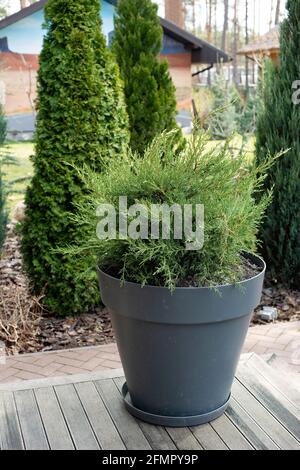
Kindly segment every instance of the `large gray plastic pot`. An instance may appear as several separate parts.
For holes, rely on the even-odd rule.
[[[139,284],[127,282],[121,285],[120,280],[112,277],[99,270],[99,278],[102,301],[110,311],[119,351],[126,379],[123,389],[125,404],[129,412],[140,419],[155,424],[169,426],[191,426],[206,423],[219,417],[226,409],[229,403],[232,384],[253,311],[260,301],[266,266],[262,259],[251,256],[251,260],[261,269],[260,275],[235,285],[221,286],[217,289],[205,288],[178,288],[172,293],[166,288],[146,286],[142,288]]]

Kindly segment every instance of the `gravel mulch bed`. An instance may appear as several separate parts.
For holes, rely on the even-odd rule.
[[[30,293],[28,280],[22,269],[22,259],[20,251],[20,241],[14,223],[8,227],[8,233],[2,256],[0,260],[0,341],[4,342],[8,354],[25,353],[69,349],[86,346],[94,346],[114,342],[114,335],[107,310],[99,308],[87,314],[66,318],[58,318],[50,315],[43,308],[41,304],[42,298],[33,297]],[[266,287],[263,292],[262,304],[258,310],[265,306],[277,307],[279,314],[279,321],[295,321],[300,319],[300,292],[274,287]],[[255,314],[253,320],[253,324],[266,324]]]
[[[266,282],[266,286],[263,290],[262,301],[260,307],[255,311],[257,312],[265,306],[276,307],[278,311],[278,321],[296,321],[300,320],[300,291],[296,291],[268,285],[268,282]],[[265,322],[261,321],[255,312],[253,319],[253,324],[265,324]]]

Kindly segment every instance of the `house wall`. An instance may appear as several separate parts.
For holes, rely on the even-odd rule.
[[[42,9],[0,30],[0,37],[7,37],[10,50],[18,53],[39,54],[42,47],[44,32],[42,26],[44,22],[44,11]],[[113,22],[114,10],[113,5],[109,4],[105,0],[101,0],[101,13],[103,21],[103,32],[107,38],[114,28]]]
[[[190,110],[192,105],[192,84],[191,65],[192,67],[191,58],[191,53],[183,53],[181,54],[161,54],[161,58],[167,60],[169,64],[171,77],[176,88],[176,92],[177,106],[179,110]]]
[[[0,80],[2,91],[2,104],[6,114],[9,115],[20,114],[33,112],[36,98],[37,80],[37,72],[28,70],[17,70],[13,71],[9,70],[0,70]]]
[[[0,73],[1,103],[5,110],[6,114],[15,114],[31,112],[34,110],[35,106],[37,82],[38,60],[38,56],[34,54],[20,54],[9,52],[0,52]]]
[[[7,114],[17,114],[31,111],[30,101],[28,95],[28,89],[31,88],[31,95],[33,101],[36,97],[36,71],[32,71],[30,80],[28,68],[24,72],[23,67],[15,67],[14,70],[1,62],[1,51],[0,53],[0,89],[5,91],[4,109]],[[177,90],[178,109],[190,109],[191,103],[192,88],[191,71],[191,52],[187,51],[182,43],[164,35],[162,57],[167,59],[170,65],[170,72]],[[30,15],[0,30],[0,38],[7,37],[9,50],[18,54],[35,54],[37,57],[42,47],[44,32],[42,27],[44,20],[44,13],[42,9]],[[114,6],[104,0],[101,0],[101,11],[103,22],[103,31],[109,44],[109,39],[113,33],[114,25],[113,19],[114,15]]]

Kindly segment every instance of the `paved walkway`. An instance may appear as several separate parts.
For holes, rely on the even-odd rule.
[[[116,345],[111,344],[102,346],[61,351],[14,356],[7,359],[5,364],[0,365],[0,383],[10,383],[49,377],[55,377],[91,373],[122,368]],[[252,352],[262,355],[275,353],[289,364],[295,372],[300,372],[300,322],[295,322],[291,323],[280,323],[263,326],[257,326],[250,328],[243,352],[246,353]]]
[[[260,326],[256,326],[249,329],[249,333],[244,346],[244,352],[248,353],[252,352],[261,355],[275,354],[289,364],[294,371],[300,373],[300,321],[287,323],[277,323]]]

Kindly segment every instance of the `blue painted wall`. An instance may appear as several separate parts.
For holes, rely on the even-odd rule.
[[[29,16],[7,27],[0,30],[0,38],[4,37],[8,37],[8,44],[11,51],[19,53],[39,54],[41,50],[44,33],[42,27],[44,19],[43,12],[43,8]],[[109,43],[109,37],[114,29],[114,23],[113,19],[114,15],[114,6],[104,0],[100,0],[101,4],[101,12],[103,23],[103,31]],[[178,54],[186,52],[184,45],[165,35],[164,36],[163,54]]]
[[[42,25],[44,20],[43,11],[42,9],[29,16],[7,27],[0,30],[0,37],[7,37],[10,50],[14,52],[20,53],[39,54],[41,50],[43,39],[43,33]],[[113,23],[114,9],[113,5],[109,4],[105,0],[101,0],[101,11],[103,22],[103,31],[107,38],[114,28]]]

